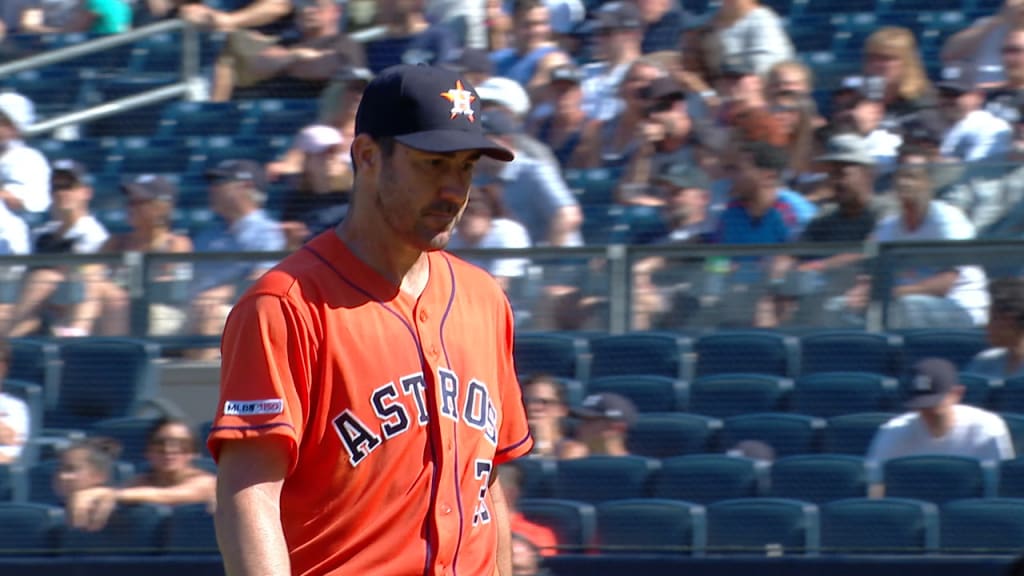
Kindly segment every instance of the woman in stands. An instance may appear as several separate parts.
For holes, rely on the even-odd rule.
[[[552,376],[540,374],[529,378],[523,383],[524,401],[530,427],[535,442],[531,456],[553,458],[565,458],[567,451],[575,450],[575,443],[565,436],[564,430],[565,420],[568,414],[568,406],[565,396],[565,387]]]
[[[196,438],[187,424],[177,419],[164,418],[157,421],[147,436],[146,457],[151,469],[131,480],[126,487],[120,488],[97,486],[84,489],[72,493],[67,506],[72,526],[95,530],[102,527],[117,504],[154,504],[165,505],[206,504],[212,508],[215,502],[216,476],[195,466],[194,461],[197,455],[197,445]]]
[[[863,71],[865,76],[882,78],[885,85],[885,118],[891,122],[897,122],[910,115],[935,105],[935,93],[921,59],[919,48],[913,34],[909,29],[892,26],[880,28],[865,40]]]

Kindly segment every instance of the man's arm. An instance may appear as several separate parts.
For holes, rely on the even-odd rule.
[[[280,520],[280,496],[288,465],[288,450],[284,438],[266,438],[224,441],[218,458],[217,502],[215,521],[218,544],[223,558],[227,576],[287,576],[291,574],[288,552]]]
[[[952,271],[943,272],[922,280],[913,284],[896,287],[894,290],[895,295],[900,296],[918,294],[929,295],[939,297],[946,297],[954,286],[959,276],[958,270],[950,270]]]
[[[940,59],[944,62],[974,59],[984,39],[994,32],[1004,21],[1001,13],[998,15],[980,19],[968,28],[952,36],[947,40],[940,53]]]
[[[496,471],[490,475],[489,490],[491,494],[493,509],[493,517],[497,531],[496,576],[512,576],[512,561],[510,515],[508,508],[508,504],[498,479],[499,476]]]

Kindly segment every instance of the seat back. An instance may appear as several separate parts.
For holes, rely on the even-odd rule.
[[[918,360],[929,357],[938,357],[947,359],[962,370],[980,352],[989,347],[984,331],[978,330],[960,330],[928,329],[910,331],[903,335],[904,344],[903,349],[903,374],[909,373]]]
[[[591,456],[584,458],[560,461],[557,468],[555,479],[554,494],[556,498],[577,500],[592,503],[624,499],[645,497],[649,479],[658,466],[658,461],[638,456]]]
[[[764,469],[756,462],[750,458],[729,456],[722,454],[695,454],[665,459],[660,468],[654,475],[651,482],[651,495],[656,498],[687,501],[702,504],[709,504],[716,501],[740,498],[755,497],[761,495],[764,485]]]
[[[100,531],[89,531],[71,528],[65,530],[61,545],[62,553],[66,555],[92,554],[149,555],[160,553],[165,548],[167,521],[170,514],[168,507],[146,504],[119,506],[112,512],[105,526]]]
[[[646,332],[636,332],[623,334],[600,336],[590,340],[590,348],[592,359],[590,375],[591,379],[607,376],[644,374],[655,375],[684,380],[689,380],[692,351],[691,339],[672,333]]]
[[[940,544],[942,552],[952,554],[1019,555],[1024,541],[1024,499],[1008,498],[988,498],[984,499],[966,499],[948,502],[941,509],[941,521]]]
[[[744,414],[768,412],[784,412],[788,407],[789,395],[793,387],[793,382],[787,378],[764,374],[737,374],[722,374],[698,377],[691,385],[690,394],[690,410],[695,413],[718,418],[725,418]]]
[[[801,356],[801,374],[805,376],[825,372],[867,372],[892,376],[899,376],[902,339],[896,335],[884,334],[861,331],[830,330],[805,335],[800,338]]]
[[[816,553],[818,549],[818,509],[815,505],[797,500],[769,498],[746,498],[715,502],[707,506],[708,533],[707,548],[709,554],[748,554],[763,555],[767,552],[783,553],[787,555]]]
[[[1024,413],[1024,378],[1019,377],[1007,379],[1001,388],[993,392],[993,402],[997,409],[1003,412]]]
[[[1004,380],[980,374],[962,372],[958,375],[960,384],[966,388],[961,403],[985,409],[995,409],[998,393],[1005,388]]]
[[[935,504],[918,500],[897,498],[872,499],[864,498],[853,498],[834,501],[821,505],[821,552],[828,554],[920,554],[937,551],[939,538],[939,513]]]
[[[52,554],[58,546],[60,531],[64,517],[62,508],[38,503],[26,503],[0,502],[0,556],[16,555],[35,556]]]
[[[791,404],[794,412],[827,418],[844,414],[863,412],[881,412],[895,409],[899,391],[898,379],[880,374],[861,372],[820,372],[814,374],[803,376],[796,381]]]
[[[720,374],[745,373],[766,374],[787,377],[794,377],[799,367],[799,351],[798,342],[794,337],[774,332],[746,331],[725,331],[704,335],[696,340],[694,347],[696,354],[696,377]]]
[[[773,448],[777,457],[819,452],[822,433],[826,425],[825,420],[805,415],[778,413],[765,413],[761,414],[748,414],[724,419],[721,435],[722,448],[729,449],[744,441],[753,440],[764,442]]]
[[[13,379],[35,383],[43,387],[44,401],[44,406],[51,407],[56,404],[58,390],[60,385],[61,363],[60,355],[58,346],[51,342],[27,338],[10,339],[11,359],[7,377]]]
[[[826,453],[847,454],[861,456],[866,455],[873,439],[879,427],[895,417],[897,413],[881,412],[866,412],[860,413],[846,414],[829,418],[824,433],[822,451]]]
[[[610,392],[619,394],[631,400],[640,413],[682,411],[686,410],[688,403],[688,388],[684,381],[672,377],[651,375],[622,375],[592,378],[586,387],[588,394]]]
[[[558,377],[577,379],[583,379],[588,348],[586,340],[577,336],[559,333],[521,332],[516,334],[514,346],[514,355],[517,373],[526,376],[538,374],[547,374]]]
[[[167,526],[166,552],[170,554],[219,554],[218,550],[213,517],[206,504],[193,504],[189,505],[174,506],[171,510]]]
[[[641,413],[630,427],[627,439],[627,447],[632,454],[654,458],[665,458],[689,454],[697,454],[713,451],[717,441],[717,434],[722,425],[720,420],[695,414],[683,413]]]
[[[997,496],[1004,498],[1024,498],[1024,456],[1020,456],[1011,460],[1006,460],[1001,462],[998,469],[998,483]]]
[[[882,472],[887,496],[919,499],[941,504],[952,500],[970,498],[980,498],[987,495],[989,482],[984,464],[977,459],[957,456],[922,455],[897,458],[882,463]]]
[[[592,504],[572,500],[550,499],[521,499],[516,506],[528,521],[550,528],[555,534],[562,552],[580,552],[592,543],[596,527],[596,510]]]
[[[769,495],[774,497],[799,499],[821,505],[828,501],[867,496],[867,476],[862,458],[850,455],[818,454],[790,456],[776,460],[771,466]]]
[[[693,503],[670,500],[646,498],[605,502],[596,507],[597,526],[596,545],[603,554],[629,553],[650,553],[698,555],[703,553],[706,540],[706,520],[704,507]]]

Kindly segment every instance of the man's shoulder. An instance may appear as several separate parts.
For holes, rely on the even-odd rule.
[[[481,296],[498,301],[505,301],[504,292],[489,272],[450,253],[445,252],[440,255],[451,266],[453,286],[456,292],[468,292],[477,297]]]
[[[906,431],[912,426],[916,425],[919,421],[920,417],[916,412],[908,412],[896,416],[887,421],[880,426],[879,432],[896,433],[901,433]]]
[[[1002,432],[1005,428],[1005,423],[1001,417],[997,414],[978,407],[965,404],[957,404],[955,408],[957,421],[962,422],[970,426],[981,428],[990,432]]]

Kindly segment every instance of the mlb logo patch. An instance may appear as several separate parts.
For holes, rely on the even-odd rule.
[[[283,412],[283,399],[266,399],[264,400],[242,401],[226,401],[224,408],[224,415],[246,416],[274,414],[279,414]]]

